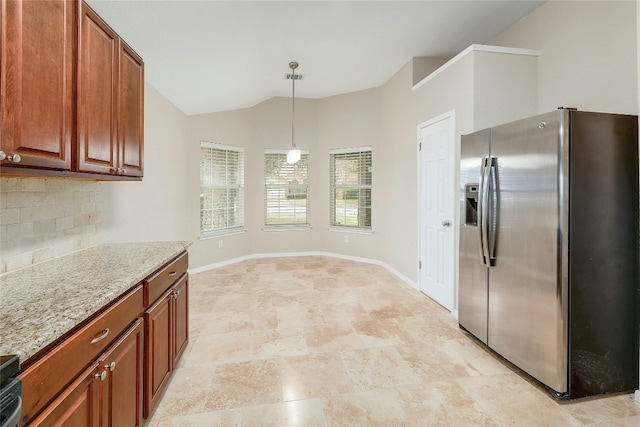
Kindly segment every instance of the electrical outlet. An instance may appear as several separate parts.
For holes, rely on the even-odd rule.
[[[344,235],[344,242],[347,243],[349,242],[349,237],[348,235]]]
[[[223,248],[223,240],[219,240],[218,243],[218,248]]]

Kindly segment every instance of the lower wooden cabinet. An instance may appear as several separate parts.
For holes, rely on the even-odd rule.
[[[154,273],[76,329],[27,367],[19,376],[23,383],[23,414],[20,426],[109,427],[141,427],[152,412],[168,383],[171,375],[188,343],[188,253],[183,252]]]
[[[150,415],[161,396],[179,359],[183,353],[188,343],[188,274],[183,274],[150,308],[145,311],[145,353],[146,357],[145,366],[146,372],[144,418]]]
[[[173,366],[175,367],[186,348],[188,343],[188,281],[187,276],[184,276],[182,280],[178,281],[173,287],[174,293],[174,325]]]
[[[46,408],[44,412],[31,423],[30,426],[46,427],[53,426],[78,427],[94,426],[98,425],[99,419],[99,393],[100,383],[95,377],[98,371],[98,362],[93,364],[84,372],[52,403]]]
[[[143,328],[142,319],[138,318],[133,324],[97,361],[93,363],[54,400],[30,425],[41,427],[55,426],[76,427],[98,426],[103,427],[135,427],[142,426],[143,337]]]
[[[171,352],[172,346],[172,314],[173,292],[171,287],[156,303],[145,312],[146,342],[146,371],[144,417],[148,417],[159,399],[164,388],[169,380],[172,369],[173,360]]]
[[[102,368],[105,372],[108,370],[105,380],[101,382],[101,427],[138,427],[143,425],[143,389],[144,331],[142,319],[138,319],[114,346],[104,354],[101,360]]]

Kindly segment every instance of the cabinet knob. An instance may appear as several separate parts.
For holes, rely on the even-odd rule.
[[[127,171],[123,168],[118,168],[118,173],[121,174],[125,174],[126,172]]]
[[[4,151],[0,151],[0,161],[7,160],[14,163],[18,163],[21,161],[21,157],[19,154],[15,154],[11,156],[7,156],[5,152]]]
[[[94,378],[99,379],[102,381],[104,381],[106,379],[107,375],[107,371],[105,370],[100,373],[96,373],[94,376]]]
[[[119,168],[110,168],[110,172],[116,174],[118,174],[119,170]]]
[[[109,364],[105,364],[104,367],[105,371],[109,371],[113,372],[115,370],[116,366],[116,362],[114,361],[113,361]]]

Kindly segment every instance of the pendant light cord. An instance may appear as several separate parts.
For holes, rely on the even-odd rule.
[[[295,138],[294,139],[295,132],[295,69],[296,68],[292,67],[292,148],[296,149]]]

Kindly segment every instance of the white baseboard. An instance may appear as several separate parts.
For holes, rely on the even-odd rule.
[[[636,390],[634,394],[634,400],[638,402],[640,402],[640,390]]]
[[[255,254],[232,259],[188,270],[190,274],[194,274],[215,269],[229,265],[252,259],[286,257],[315,256],[324,256],[382,266],[401,280],[418,291],[418,284],[402,274],[392,267],[385,263],[378,260],[364,258],[326,252],[313,251],[311,252],[277,253],[259,254]]]

